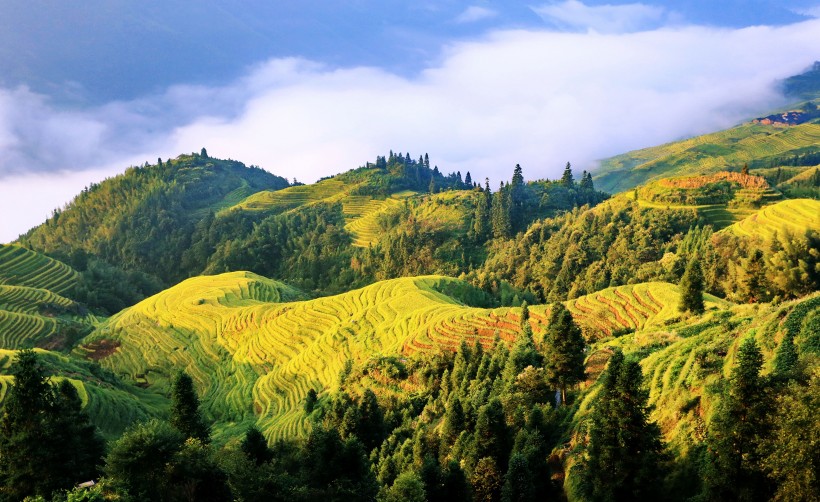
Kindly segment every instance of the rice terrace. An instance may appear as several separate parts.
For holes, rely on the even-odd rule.
[[[278,1],[191,5],[171,0],[160,5],[55,3],[47,8],[0,1],[0,68],[0,497],[0,502],[355,501],[379,502],[820,501],[820,61],[820,12],[810,6],[763,0],[751,7],[726,3],[559,0],[528,5],[481,2],[324,2],[321,9]]]

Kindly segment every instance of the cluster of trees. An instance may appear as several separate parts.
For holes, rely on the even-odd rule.
[[[540,300],[553,301],[573,298],[614,286],[656,279],[664,274],[662,259],[667,252],[673,251],[676,240],[680,239],[697,220],[691,211],[658,211],[640,207],[636,202],[624,201],[619,204],[609,204],[591,209],[580,208],[556,217],[539,220],[529,227],[528,231],[511,245],[499,246],[483,265],[483,271],[505,280],[520,289],[530,289]]]

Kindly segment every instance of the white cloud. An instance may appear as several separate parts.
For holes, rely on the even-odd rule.
[[[455,22],[459,24],[476,22],[497,16],[497,12],[488,8],[474,5],[469,7],[456,17]]]
[[[820,18],[820,5],[816,5],[814,6],[805,8],[801,8],[793,9],[793,12],[808,17],[816,18]]]
[[[76,171],[81,167],[98,168],[79,187],[135,164],[207,148],[210,154],[262,166],[277,174],[307,182],[349,169],[390,151],[409,151],[414,157],[429,151],[432,161],[445,171],[470,171],[474,178],[508,179],[516,162],[522,164],[526,178],[557,177],[568,160],[579,170],[594,167],[595,159],[723,128],[783,103],[773,85],[776,80],[799,72],[817,58],[816,47],[820,46],[820,19],[779,27],[757,27],[733,30],[696,27],[661,28],[635,33],[563,33],[519,30],[494,32],[483,39],[445,46],[440,63],[409,79],[374,68],[332,68],[300,59],[273,60],[259,65],[233,84],[217,88],[180,86],[138,101],[112,103],[93,110],[63,111],[24,89],[1,92],[0,104],[0,215],[17,214],[21,201],[32,205],[39,198],[43,216],[78,190],[65,182],[62,198],[54,194],[32,195],[43,179],[30,177],[7,188],[19,172]],[[12,238],[29,227],[6,215],[0,227],[0,241]]]
[[[589,6],[577,0],[567,0],[532,8],[533,10],[547,22],[561,29],[578,30],[592,30],[604,33],[626,33],[659,26],[664,19],[666,13],[663,8],[639,3],[616,5],[607,4],[598,6]]]

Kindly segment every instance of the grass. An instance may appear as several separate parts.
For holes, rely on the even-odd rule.
[[[782,237],[785,233],[796,234],[803,234],[808,229],[820,231],[820,201],[809,199],[791,199],[767,206],[728,227],[724,231],[743,237],[758,237],[765,241],[771,240],[776,233]]]
[[[0,284],[8,284],[45,289],[61,295],[70,293],[77,278],[77,272],[67,265],[41,254],[16,245],[0,245]]]

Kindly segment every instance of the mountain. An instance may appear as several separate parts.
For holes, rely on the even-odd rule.
[[[358,472],[357,493],[403,494],[407,482],[434,499],[444,493],[507,498],[515,491],[590,500],[591,465],[603,420],[628,416],[626,404],[647,403],[638,413],[648,452],[666,444],[665,454],[633,476],[664,496],[718,498],[715,486],[734,476],[716,460],[733,402],[736,366],[755,339],[763,377],[753,395],[767,403],[758,412],[766,421],[751,438],[760,459],[743,463],[769,494],[789,485],[782,479],[812,463],[781,454],[779,434],[786,434],[792,452],[814,441],[812,422],[796,427],[791,411],[810,414],[820,342],[820,212],[817,137],[819,122],[806,109],[797,114],[776,114],[728,131],[627,154],[596,179],[584,171],[577,181],[569,163],[560,180],[525,181],[520,166],[495,190],[458,173],[444,174],[426,158],[397,153],[305,186],[239,163],[196,154],[137,168],[93,186],[14,244],[0,247],[0,401],[6,400],[18,351],[33,347],[51,382],[71,381],[92,421],[120,449],[179,411],[179,392],[171,389],[180,369],[189,375],[214,444],[189,441],[161,465],[162,476],[192,477],[188,455],[243,500],[282,492],[306,499],[333,498],[347,469]],[[256,427],[274,448],[276,461],[247,464],[248,427]],[[603,417],[614,381],[626,379],[633,388],[616,400],[618,413]],[[703,299],[703,309],[681,310],[684,296]],[[616,182],[628,189],[610,196],[596,189]],[[121,436],[133,423],[156,420]],[[787,462],[786,470],[771,469],[771,462]],[[564,341],[576,351],[570,356],[561,352]],[[628,369],[614,376],[609,369],[619,364]]]

